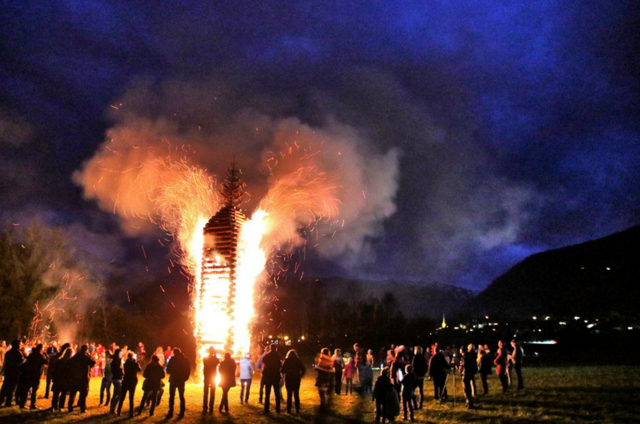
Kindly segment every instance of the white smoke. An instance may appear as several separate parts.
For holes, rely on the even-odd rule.
[[[202,193],[202,185],[210,185],[206,195],[187,193],[188,184],[181,184],[178,198],[169,202],[173,213],[180,213],[175,201],[199,197],[201,206],[196,209],[209,216],[214,213],[218,204],[213,183],[220,180],[231,161],[235,160],[242,169],[252,199],[244,206],[251,213],[260,203],[277,222],[269,239],[272,248],[288,243],[301,244],[298,229],[311,221],[320,220],[324,223],[311,236],[321,254],[349,263],[368,254],[369,242],[379,234],[382,222],[395,212],[394,198],[398,185],[398,150],[382,152],[372,147],[358,130],[328,116],[324,125],[308,125],[295,118],[270,116],[251,107],[234,107],[232,101],[222,102],[208,85],[180,82],[166,82],[158,90],[144,84],[133,86],[113,109],[114,124],[97,153],[74,174],[74,180],[83,187],[85,198],[96,200],[101,209],[118,214],[125,231],[132,235],[151,231],[164,217],[158,206],[159,194],[194,170],[201,170],[198,193]],[[176,164],[187,173],[174,172]],[[176,229],[164,228],[173,233]]]

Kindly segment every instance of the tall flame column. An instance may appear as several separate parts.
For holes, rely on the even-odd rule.
[[[220,188],[220,194],[224,201],[224,205],[207,223],[204,228],[202,264],[200,284],[198,295],[199,310],[203,312],[203,320],[199,323],[196,336],[198,347],[213,346],[218,350],[233,350],[235,337],[234,332],[235,323],[236,283],[238,268],[239,245],[241,229],[247,218],[238,207],[243,200],[245,183],[240,179],[241,171],[233,162]]]
[[[235,206],[227,205],[212,217],[204,227],[204,238],[201,286],[199,291],[201,304],[205,308],[209,308],[227,316],[210,317],[219,322],[211,322],[199,327],[198,342],[202,345],[213,345],[218,349],[231,350],[234,343],[234,315],[236,292],[236,284],[238,245],[240,231],[243,223],[247,221],[246,216]]]

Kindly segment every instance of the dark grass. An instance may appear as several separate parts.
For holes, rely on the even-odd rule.
[[[433,400],[433,389],[430,382],[426,382],[427,394],[426,408],[416,412],[416,423],[511,423],[515,424],[540,422],[547,423],[640,423],[640,367],[601,367],[524,368],[526,390],[520,391],[513,390],[504,394],[500,392],[498,379],[495,375],[490,378],[490,395],[477,398],[479,409],[470,411],[465,409],[460,378],[447,382],[451,400],[441,405]],[[196,423],[291,424],[308,423],[331,424],[335,423],[348,424],[369,423],[375,421],[374,408],[370,398],[364,399],[357,396],[334,396],[331,409],[321,413],[318,407],[318,396],[314,386],[313,371],[303,381],[301,393],[302,410],[299,415],[277,414],[272,410],[271,415],[263,415],[263,406],[257,403],[258,383],[254,380],[249,405],[239,404],[239,387],[230,391],[230,414],[222,415],[216,411],[213,415],[202,415],[201,410],[201,387],[189,383],[186,390],[187,410],[184,418],[166,420],[168,392],[165,396],[154,417],[145,414],[129,420],[127,402],[123,410],[123,417],[119,418],[108,414],[108,408],[97,406],[100,379],[92,379],[87,414],[61,412],[20,410],[16,407],[0,409],[0,424],[36,423],[98,423],[105,422],[174,423],[187,424]],[[49,406],[49,400],[38,399],[38,406],[44,408]],[[135,396],[138,402],[142,394],[139,389]],[[218,389],[216,401],[221,397]]]

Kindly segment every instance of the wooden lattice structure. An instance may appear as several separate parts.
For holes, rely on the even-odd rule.
[[[220,193],[226,204],[208,221],[204,228],[203,257],[198,301],[201,308],[212,308],[218,314],[227,314],[228,331],[224,334],[217,332],[205,333],[200,325],[197,337],[198,346],[212,345],[227,351],[231,349],[234,343],[234,311],[236,295],[236,269],[238,257],[238,244],[242,225],[248,219],[238,207],[245,195],[244,189],[245,183],[241,181],[240,176],[241,172],[234,162],[227,171],[226,180],[221,184]]]

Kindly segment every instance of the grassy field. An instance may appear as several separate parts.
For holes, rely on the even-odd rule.
[[[500,393],[498,379],[494,374],[490,379],[490,395],[478,398],[478,410],[467,411],[464,407],[464,398],[458,376],[455,389],[451,378],[448,384],[450,400],[443,404],[434,403],[431,382],[426,382],[428,398],[427,408],[416,412],[416,422],[427,423],[526,423],[535,422],[558,423],[640,423],[640,367],[569,367],[565,368],[524,368],[526,390]],[[166,420],[168,394],[166,393],[153,418],[145,414],[129,420],[126,402],[122,419],[108,414],[108,408],[97,406],[100,378],[92,379],[88,402],[87,414],[61,412],[20,410],[16,407],[0,408],[0,424],[45,422],[50,423],[80,423],[133,421],[146,423],[179,421],[183,423],[243,423],[247,424],[298,423],[370,423],[375,421],[374,408],[370,398],[365,399],[355,396],[334,396],[331,409],[323,414],[318,411],[318,396],[314,386],[314,373],[310,372],[303,382],[301,393],[302,408],[300,415],[276,414],[262,415],[262,405],[257,404],[258,383],[253,384],[249,405],[241,405],[239,401],[239,387],[230,391],[230,415],[216,413],[204,416],[201,412],[201,387],[189,383],[186,390],[187,412],[183,419]],[[49,400],[39,399],[38,406],[43,409],[49,406]],[[141,391],[137,391],[136,400],[141,399]],[[222,396],[218,389],[216,401]],[[44,391],[42,386],[39,395]]]

